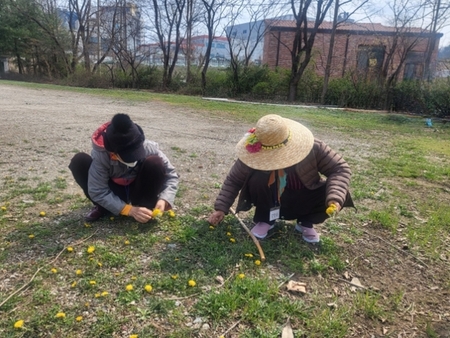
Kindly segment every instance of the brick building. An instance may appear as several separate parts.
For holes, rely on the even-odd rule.
[[[435,70],[439,43],[442,33],[432,34],[419,28],[409,28],[406,32],[399,34],[395,27],[389,27],[381,24],[367,23],[341,22],[336,30],[330,77],[341,77],[348,72],[357,72],[365,76],[372,75],[376,76],[380,74],[383,64],[392,53],[392,61],[389,66],[388,75],[398,68],[399,79],[406,79],[421,78],[423,74],[426,51],[431,40],[435,38],[435,45],[431,60],[431,71]],[[291,68],[291,57],[290,48],[295,35],[295,21],[285,20],[286,21],[266,22],[270,27],[264,38],[263,55],[263,62],[272,68],[278,67]],[[315,39],[313,51],[313,63],[319,76],[324,75],[332,29],[332,22],[323,22],[318,31]],[[398,47],[392,48],[396,41]],[[404,62],[400,62],[403,57]]]

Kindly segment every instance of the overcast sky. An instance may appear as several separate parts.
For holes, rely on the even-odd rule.
[[[388,22],[392,17],[392,12],[389,5],[394,2],[387,0],[371,0],[372,5],[368,7],[367,11],[370,13],[359,13],[355,14],[355,19],[364,22],[369,22],[380,23],[388,26],[392,24]],[[450,45],[450,21],[446,28],[445,26],[437,31],[445,35],[440,39],[440,47]],[[416,25],[420,26],[420,22]],[[366,16],[369,15],[369,17]]]

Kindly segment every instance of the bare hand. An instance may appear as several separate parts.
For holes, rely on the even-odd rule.
[[[331,206],[332,204],[336,206],[336,212],[339,212],[341,210],[341,206],[338,202],[332,201],[331,200],[328,204],[328,206]]]
[[[152,217],[152,211],[144,207],[137,207],[133,206],[129,212],[129,214],[128,215],[132,217],[137,221],[141,223],[145,223],[149,221]]]
[[[217,210],[216,210],[209,216],[208,221],[210,224],[215,225],[216,225],[221,222],[224,218],[225,214],[223,211]]]
[[[155,206],[155,209],[159,209],[160,211],[164,212],[167,208],[168,203],[165,200],[161,199],[159,200],[158,200]]]

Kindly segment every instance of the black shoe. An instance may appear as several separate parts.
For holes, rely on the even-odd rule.
[[[96,221],[105,215],[106,213],[105,209],[97,205],[96,205],[86,214],[85,219],[88,222],[92,222]]]

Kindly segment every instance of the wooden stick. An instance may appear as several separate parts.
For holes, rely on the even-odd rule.
[[[248,228],[245,224],[240,218],[234,210],[233,208],[230,208],[231,213],[235,216],[241,225],[246,231],[252,239],[256,246],[259,252],[260,257],[262,261],[265,261],[265,256],[260,244],[258,240]]]

